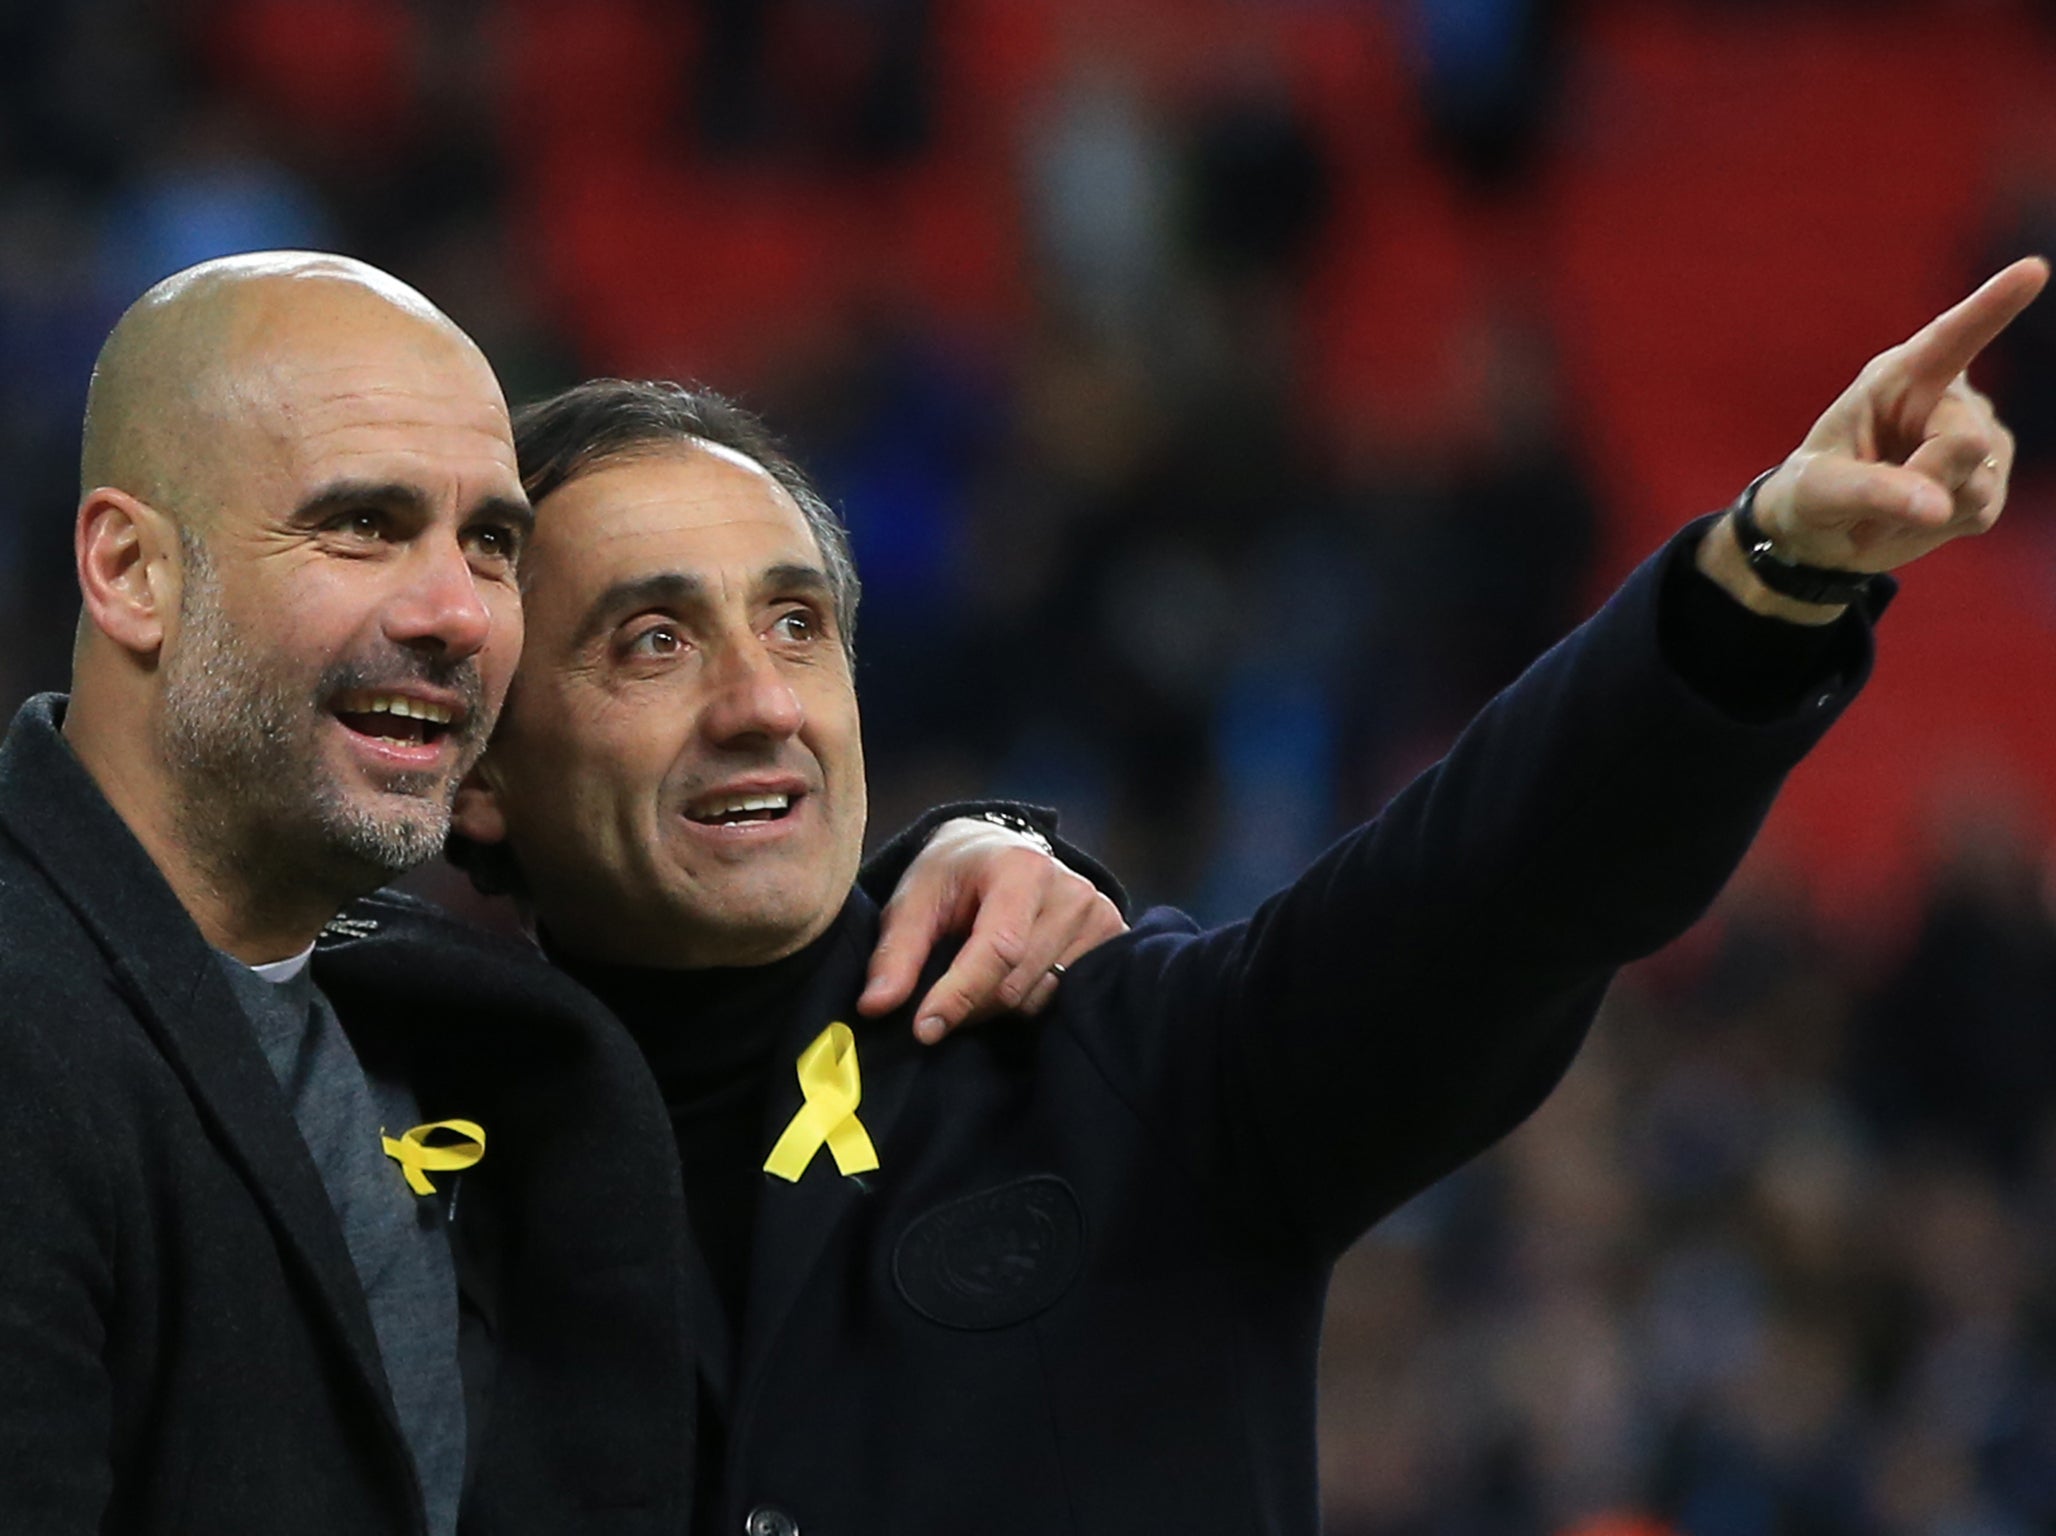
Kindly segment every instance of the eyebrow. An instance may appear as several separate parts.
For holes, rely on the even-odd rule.
[[[574,634],[573,647],[582,648],[628,615],[650,608],[680,612],[707,602],[707,585],[698,575],[673,571],[647,574],[620,579],[606,587],[587,608]],[[771,565],[759,574],[756,585],[813,596],[831,597],[833,589],[826,572],[813,565],[793,562]]]
[[[574,636],[574,646],[580,648],[611,627],[627,614],[649,608],[679,610],[699,605],[705,601],[705,584],[699,577],[679,572],[663,572],[621,579],[607,586],[587,608]]]
[[[338,512],[357,506],[376,506],[399,511],[425,522],[432,514],[431,503],[419,487],[406,482],[342,479],[323,485],[296,507],[290,517],[295,526],[312,527]],[[483,518],[509,522],[525,535],[534,528],[534,511],[525,499],[494,495],[484,498],[470,508],[463,520],[467,525]]]
[[[796,562],[788,562],[770,566],[761,574],[760,585],[824,597],[832,596],[833,586],[825,571],[814,565]]]

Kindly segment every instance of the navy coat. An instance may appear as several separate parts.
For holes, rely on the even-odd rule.
[[[1560,1080],[1616,968],[1672,939],[1703,912],[1749,845],[1782,781],[1860,686],[1871,656],[1864,617],[1845,620],[1833,674],[1783,718],[1733,719],[1674,672],[1658,639],[1666,567],[1691,555],[1686,534],[1486,709],[1445,758],[1246,921],[1208,932],[1162,909],[1074,966],[1046,1017],[963,1030],[933,1050],[915,1045],[903,1016],[867,1023],[852,1013],[877,915],[855,894],[806,998],[787,1021],[757,1159],[801,1105],[789,1064],[829,1021],[854,1027],[876,1172],[845,1178],[823,1151],[795,1185],[767,1179],[758,1200],[742,1338],[724,1359],[727,1465],[668,1469],[720,1511],[710,1536],[957,1536],[1310,1535],[1316,1530],[1315,1369],[1324,1293],[1334,1259],[1374,1222],[1517,1126]],[[645,1386],[668,1403],[661,1350]]]

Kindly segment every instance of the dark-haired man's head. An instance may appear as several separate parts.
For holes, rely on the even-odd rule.
[[[865,785],[850,647],[858,584],[841,523],[753,416],[717,396],[672,385],[594,381],[522,411],[516,424],[523,476],[537,509],[537,528],[523,567],[528,642],[500,731],[457,803],[458,858],[476,873],[517,868],[524,895],[557,945],[590,958],[682,967],[760,964],[793,952],[825,930],[842,906],[858,869],[865,818]]]
[[[838,629],[846,647],[853,645],[860,589],[847,531],[831,507],[759,417],[716,391],[664,381],[594,379],[519,409],[514,422],[516,449],[525,491],[536,506],[569,482],[596,469],[638,457],[679,453],[704,445],[730,450],[759,465],[795,504],[819,546],[835,604]]]

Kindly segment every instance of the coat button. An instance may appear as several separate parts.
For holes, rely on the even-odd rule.
[[[785,1511],[769,1505],[759,1505],[747,1515],[744,1527],[745,1536],[800,1536],[800,1529],[796,1520]]]

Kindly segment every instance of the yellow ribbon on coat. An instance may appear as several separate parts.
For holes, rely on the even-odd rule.
[[[823,1030],[797,1059],[797,1075],[805,1100],[777,1141],[763,1167],[766,1173],[796,1183],[822,1145],[826,1143],[840,1172],[846,1176],[874,1170],[879,1166],[874,1146],[856,1114],[861,1098],[860,1075],[853,1033],[847,1025],[836,1021]]]
[[[399,1164],[410,1187],[417,1195],[426,1196],[436,1192],[426,1175],[431,1172],[458,1172],[472,1167],[483,1158],[485,1150],[485,1131],[477,1124],[468,1120],[452,1119],[417,1126],[406,1131],[398,1139],[382,1135],[381,1142],[384,1153]],[[446,1132],[459,1138],[456,1142],[429,1146],[427,1138],[436,1132]]]

